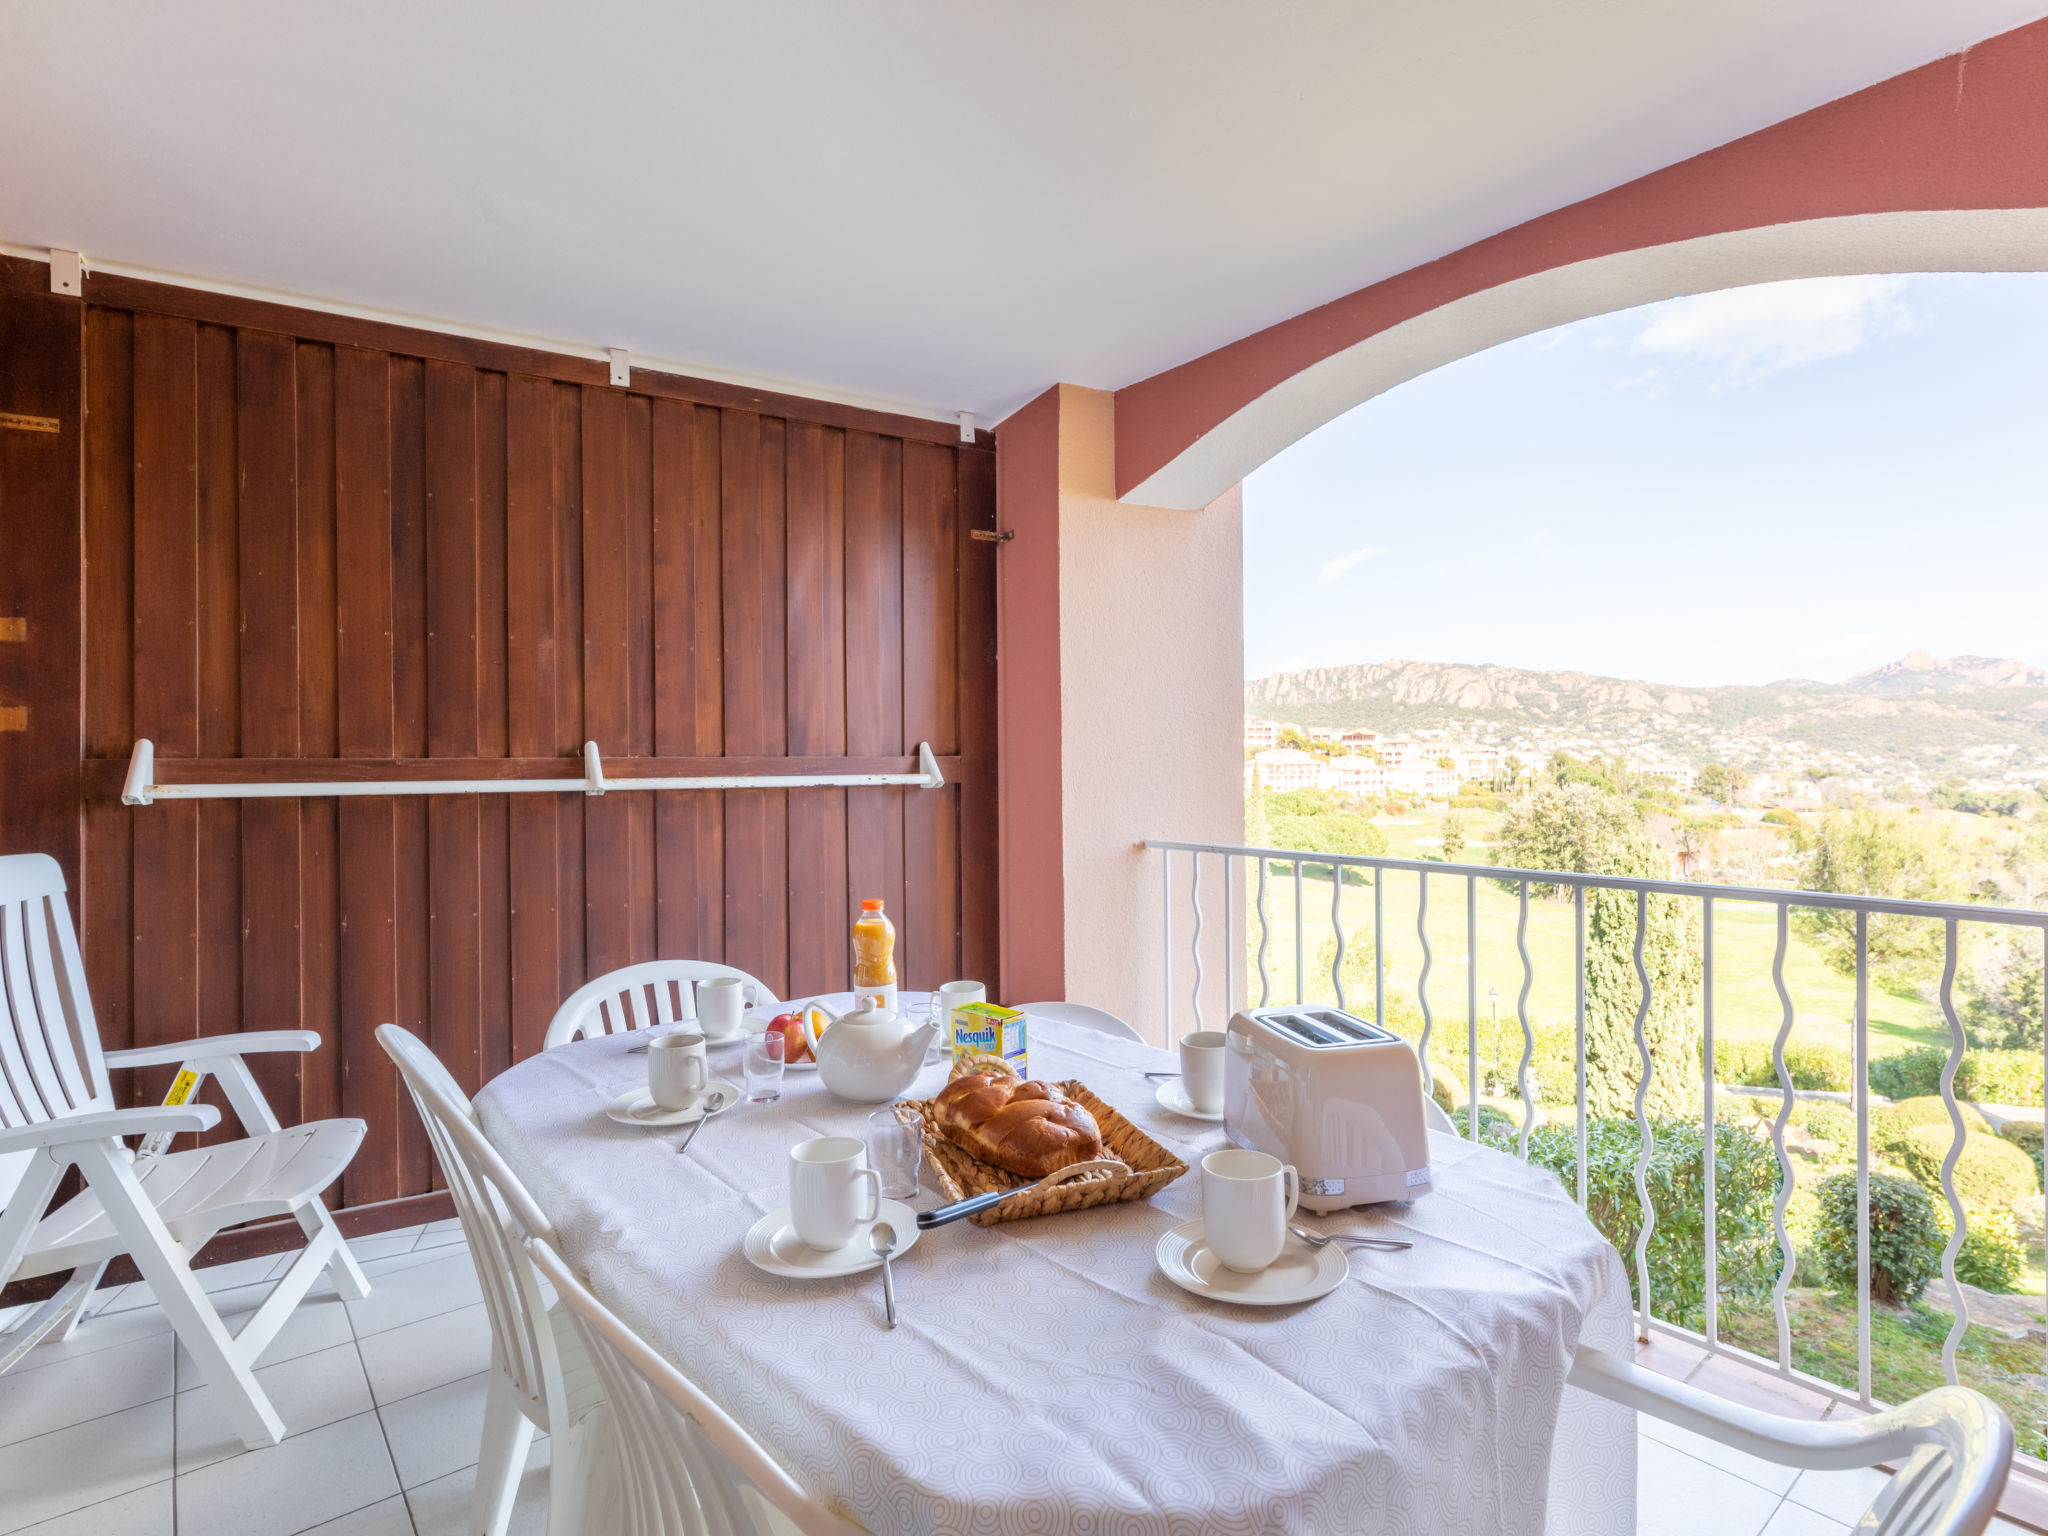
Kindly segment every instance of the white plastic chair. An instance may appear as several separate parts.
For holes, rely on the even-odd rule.
[[[559,1006],[544,1035],[543,1049],[551,1049],[579,1038],[692,1020],[696,1017],[692,983],[716,977],[738,978],[755,992],[747,1007],[774,1005],[780,1001],[767,986],[742,969],[719,963],[666,958],[634,964],[598,976],[574,992]]]
[[[1995,1514],[2014,1451],[2013,1429],[2002,1409],[1980,1393],[1958,1386],[1939,1387],[1899,1406],[1856,1420],[1823,1423],[1785,1418],[1728,1402],[1615,1357],[1586,1349],[1577,1354],[1567,1380],[1574,1385],[1770,1462],[1807,1469],[1843,1470],[1896,1461],[1901,1466],[1856,1526],[1854,1536],[1980,1536]]]
[[[471,1536],[504,1536],[535,1430],[550,1433],[549,1536],[580,1536],[584,1529],[595,1445],[603,1419],[604,1392],[565,1315],[545,1302],[524,1238],[544,1247],[557,1241],[553,1227],[475,1123],[470,1101],[437,1057],[412,1033],[389,1023],[375,1032],[413,1097],[453,1199],[481,1285],[493,1338],[493,1365],[469,1528]]]
[[[813,1500],[753,1437],[590,1293],[559,1255],[544,1243],[528,1242],[533,1265],[554,1285],[601,1380],[614,1413],[622,1511],[619,1527],[628,1536],[771,1536],[770,1515],[746,1499],[747,1486],[805,1536],[863,1536],[864,1529]]]
[[[46,854],[0,856],[0,1220],[0,1282],[70,1271],[59,1291],[0,1335],[0,1372],[10,1368],[59,1327],[66,1338],[83,1322],[106,1264],[121,1253],[130,1255],[248,1448],[277,1444],[285,1427],[253,1375],[253,1365],[324,1268],[342,1297],[360,1300],[370,1289],[319,1196],[350,1162],[366,1131],[362,1120],[338,1119],[281,1128],[242,1058],[250,1052],[316,1050],[320,1037],[310,1030],[227,1034],[103,1054],[60,869]],[[223,1227],[287,1215],[297,1219],[308,1244],[238,1333],[231,1335],[191,1269],[191,1258]],[[121,1109],[114,1104],[106,1068],[179,1065],[179,1103]],[[218,1109],[191,1101],[208,1073],[214,1074],[249,1135],[238,1142],[167,1152],[177,1132],[210,1130],[221,1119]],[[76,1166],[88,1187],[53,1211],[49,1203],[66,1171]],[[133,1152],[124,1141],[129,1135],[144,1138]]]
[[[1114,1014],[1088,1005],[1066,1002],[1045,1002],[1012,1005],[1025,1014],[1040,1016],[1120,1038],[1143,1043],[1143,1039],[1131,1025]]]

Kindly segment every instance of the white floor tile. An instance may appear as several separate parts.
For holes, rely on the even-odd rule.
[[[351,1342],[353,1337],[344,1303],[333,1294],[303,1299],[276,1334],[259,1359],[258,1366],[268,1366]],[[217,1294],[213,1299],[230,1334],[237,1333],[271,1292],[265,1284]],[[177,1352],[179,1390],[187,1390],[203,1382],[194,1361],[180,1341]]]
[[[16,1369],[24,1370],[130,1343],[136,1340],[171,1333],[170,1321],[143,1286],[143,1300],[135,1306],[89,1315],[69,1341],[60,1341],[53,1336],[37,1346]]]
[[[374,1413],[366,1413],[288,1438],[278,1445],[213,1464],[177,1479],[179,1530],[214,1536],[290,1536],[386,1500],[399,1490],[381,1426]]]
[[[14,1370],[0,1376],[0,1445],[10,1444],[165,1398],[174,1389],[173,1340],[169,1334],[158,1334],[95,1352],[51,1361],[38,1361],[39,1349]]]
[[[1639,1420],[1642,1435],[1658,1441],[1710,1465],[1732,1473],[1775,1494],[1783,1495],[1792,1487],[1799,1474],[1797,1469],[1759,1459],[1667,1422],[1643,1414]]]
[[[478,1461],[490,1374],[486,1372],[386,1405],[380,1408],[402,1485],[409,1490]]]
[[[459,1219],[451,1220],[430,1224],[424,1228],[415,1246],[416,1251],[424,1251],[461,1243],[465,1240]]]
[[[166,1480],[27,1528],[22,1536],[174,1536],[173,1484]]]
[[[1654,1438],[1640,1438],[1637,1480],[1637,1536],[1759,1536],[1780,1502],[1777,1495],[1732,1473],[1689,1456]]]
[[[1812,1510],[1788,1501],[1781,1505],[1765,1529],[1763,1536],[1851,1536],[1851,1526],[1833,1520]]]
[[[475,1270],[467,1250],[457,1247],[445,1253],[408,1256],[385,1263],[404,1267],[379,1267],[379,1272],[370,1276],[373,1291],[363,1300],[344,1303],[358,1338],[473,1305],[483,1300]]]
[[[298,1536],[416,1536],[413,1520],[405,1496],[399,1495],[302,1532]]]
[[[475,1466],[471,1466],[407,1491],[407,1497],[418,1536],[465,1536],[475,1485]],[[507,1536],[545,1536],[548,1508],[549,1442],[539,1439],[531,1450],[508,1526]]]
[[[283,1253],[263,1256],[225,1264],[205,1266],[194,1270],[195,1277],[199,1280],[203,1289],[210,1293],[241,1288],[269,1279],[289,1265],[296,1253]]]
[[[424,1228],[418,1225],[351,1239],[348,1246],[359,1264],[410,1252],[416,1244]]]
[[[1839,1523],[1853,1525],[1870,1506],[1889,1481],[1889,1475],[1874,1468],[1832,1472],[1808,1471],[1801,1473],[1789,1496],[1794,1503],[1822,1514]]]
[[[491,1367],[492,1334],[487,1310],[481,1303],[370,1335],[359,1341],[372,1392],[382,1405],[472,1376]]]
[[[351,1342],[256,1370],[256,1378],[286,1426],[287,1439],[372,1409],[373,1403],[356,1346]],[[180,1476],[228,1458],[250,1454],[232,1425],[213,1386],[199,1386],[179,1394],[177,1401],[177,1469]]]
[[[109,1417],[93,1420],[0,1448],[0,1487],[9,1491],[5,1502],[0,1504],[0,1531],[11,1531],[113,1499],[171,1477],[173,1469],[173,1420],[171,1400],[166,1398]]]

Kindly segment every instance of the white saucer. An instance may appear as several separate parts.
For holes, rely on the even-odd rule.
[[[1208,1122],[1222,1122],[1225,1118],[1222,1112],[1205,1112],[1198,1109],[1189,1098],[1181,1081],[1177,1079],[1166,1079],[1160,1083],[1155,1096],[1159,1105],[1175,1113],[1191,1118]]]
[[[678,1110],[665,1110],[655,1105],[650,1089],[644,1086],[625,1091],[606,1106],[605,1115],[619,1124],[650,1128],[671,1127],[691,1124],[709,1114],[715,1115],[739,1101],[743,1090],[729,1082],[714,1077],[703,1095],[689,1107]]]
[[[800,1279],[831,1278],[858,1273],[878,1266],[881,1261],[870,1245],[869,1234],[872,1224],[863,1224],[848,1245],[834,1250],[820,1250],[801,1243],[790,1223],[790,1209],[785,1206],[767,1214],[751,1227],[743,1240],[743,1254],[758,1268],[771,1274]],[[899,1244],[891,1253],[892,1262],[916,1244],[919,1234],[914,1210],[900,1201],[881,1200],[879,1220],[894,1229]]]
[[[1349,1274],[1348,1258],[1335,1242],[1317,1250],[1290,1233],[1278,1259],[1264,1271],[1249,1275],[1225,1268],[1203,1241],[1203,1223],[1197,1219],[1163,1234],[1155,1250],[1156,1262],[1169,1279],[1186,1290],[1211,1299],[1240,1305],[1273,1306],[1297,1304],[1317,1299],[1339,1286]]]

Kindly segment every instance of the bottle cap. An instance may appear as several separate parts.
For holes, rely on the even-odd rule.
[[[885,907],[882,899],[866,899],[861,902],[862,911],[881,911]]]

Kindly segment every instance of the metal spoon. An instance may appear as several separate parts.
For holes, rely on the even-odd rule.
[[[884,1222],[877,1221],[870,1229],[870,1244],[874,1251],[880,1256],[887,1325],[892,1330],[898,1325],[890,1256],[896,1244],[893,1228]]]
[[[706,1101],[702,1112],[699,1117],[691,1126],[677,1148],[678,1155],[685,1153],[697,1135],[716,1111],[719,1089],[707,1090]]]
[[[1289,1224],[1288,1230],[1314,1248],[1320,1248],[1334,1243],[1355,1245],[1388,1251],[1409,1250],[1414,1245],[1410,1242],[1351,1234],[1324,1234],[1313,1232],[1297,1225]]]

